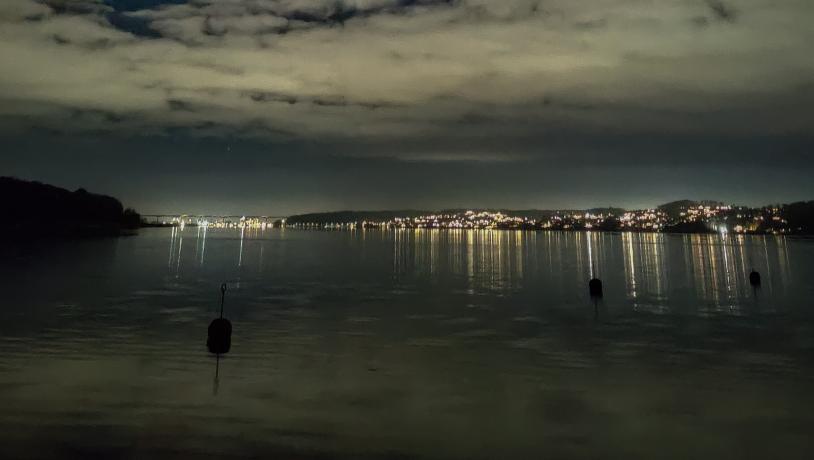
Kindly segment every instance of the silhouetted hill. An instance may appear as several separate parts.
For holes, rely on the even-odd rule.
[[[809,201],[805,202],[796,202],[782,206],[782,213],[789,225],[796,233],[809,234],[814,234],[814,201]]]
[[[72,192],[65,189],[46,184],[7,177],[0,177],[0,232],[10,232],[35,235],[63,235],[67,234],[88,235],[103,235],[118,234],[122,228],[136,228],[140,223],[140,215],[131,209],[124,209],[120,201],[113,197],[91,193],[81,188]]]
[[[694,222],[683,222],[671,225],[665,226],[663,231],[667,233],[699,234],[710,233],[714,233],[714,232],[707,223],[700,221]]]
[[[671,219],[677,219],[680,215],[680,213],[688,208],[702,205],[707,206],[719,206],[724,204],[716,201],[708,200],[697,201],[689,200],[678,200],[672,202],[666,203],[659,206],[658,209],[666,213]]]
[[[680,200],[660,205],[658,214],[642,210],[632,210],[632,217],[622,218],[627,211],[620,208],[593,208],[585,210],[524,210],[472,209],[478,214],[486,211],[487,217],[474,216],[487,221],[476,224],[462,224],[467,218],[467,209],[447,209],[439,211],[348,211],[307,214],[288,217],[287,224],[320,226],[334,224],[363,223],[375,227],[398,218],[409,219],[419,217],[440,216],[433,219],[432,227],[441,228],[482,227],[513,229],[528,229],[626,231],[659,231],[669,233],[710,233],[724,229],[743,233],[810,235],[814,234],[814,201],[751,208],[743,206],[725,206],[720,202],[708,200],[702,201]],[[688,213],[688,209],[706,205],[712,210]],[[406,222],[407,227],[429,225],[425,220],[420,223]],[[496,213],[501,213],[511,219],[495,218]]]

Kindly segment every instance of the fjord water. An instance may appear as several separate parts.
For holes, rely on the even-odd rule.
[[[64,242],[3,241],[0,271],[3,300],[0,317],[0,457],[201,458],[205,457],[488,458],[808,458],[813,443],[810,431],[814,418],[814,241],[779,237],[485,231],[365,230],[332,232],[283,230],[223,230],[190,228],[144,229],[135,237]],[[205,350],[207,323],[217,315],[221,282],[227,282],[226,315],[233,323],[232,352],[217,359]],[[594,275],[604,280],[605,296],[596,309],[588,297],[587,282]],[[747,280],[752,267],[762,273],[763,287],[755,292]]]

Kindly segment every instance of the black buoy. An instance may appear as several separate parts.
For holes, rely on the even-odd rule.
[[[761,283],[761,276],[759,272],[753,270],[750,274],[749,276],[749,280],[752,287],[756,288],[760,287]]]
[[[599,299],[603,297],[603,285],[601,280],[594,278],[589,281],[589,291],[591,298],[595,299]]]
[[[595,310],[595,319],[599,320],[599,302],[603,295],[603,286],[602,281],[597,278],[594,278],[589,281],[589,290],[590,296],[594,304]]]
[[[220,354],[224,354],[229,352],[231,344],[232,325],[228,319],[223,318],[224,301],[227,288],[225,282],[221,287],[222,296],[221,303],[220,317],[212,321],[209,326],[208,331],[207,347],[211,353]]]

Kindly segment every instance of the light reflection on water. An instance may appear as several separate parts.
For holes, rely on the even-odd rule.
[[[567,281],[578,293],[580,284],[595,276],[615,281],[623,276],[622,283],[610,286],[611,291],[624,288],[624,298],[633,310],[657,313],[683,312],[696,307],[701,315],[714,312],[745,314],[745,307],[754,305],[756,297],[762,297],[764,307],[774,308],[778,299],[772,299],[775,293],[782,295],[792,279],[787,238],[708,235],[672,235],[645,233],[610,234],[593,232],[581,233],[442,230],[411,230],[376,232],[375,238],[391,239],[393,247],[393,271],[396,279],[442,273],[466,280],[469,294],[485,291],[505,292],[523,289],[528,284],[547,284],[563,297],[568,297],[558,286]],[[753,269],[763,273],[763,287],[757,294],[749,283],[749,274]],[[797,244],[809,251],[808,243],[802,241]],[[372,231],[363,236],[370,239]],[[613,301],[620,302],[618,294]]]
[[[0,457],[138,456],[146,457],[310,455],[444,458],[614,457],[779,456],[804,458],[808,451],[814,342],[811,308],[814,243],[777,237],[439,230],[329,232],[280,230],[148,229],[146,230],[132,238],[27,244],[9,241],[0,266],[0,281],[6,302],[0,313],[0,447]],[[227,313],[235,327],[232,352],[221,359],[215,396],[215,359],[205,352],[205,329],[218,310],[218,286],[228,280]],[[594,275],[605,281],[605,296],[598,321],[588,298],[587,281]],[[757,293],[747,282],[752,268],[763,274],[763,286]]]

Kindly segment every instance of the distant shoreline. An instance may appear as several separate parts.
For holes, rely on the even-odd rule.
[[[454,232],[461,231],[494,231],[540,233],[587,233],[628,234],[703,235],[750,236],[787,237],[801,239],[814,239],[814,234],[800,233],[768,233],[746,232],[740,233],[728,232],[723,234],[715,231],[698,232],[660,231],[627,230],[577,229],[544,229],[522,228],[429,228],[407,227],[387,227],[383,226],[371,227],[332,227],[328,228],[317,226],[269,226],[262,230],[287,230],[321,232],[346,232],[369,231],[409,231],[413,230],[422,231]],[[180,225],[168,223],[164,224],[145,225],[140,228],[167,228],[180,227]],[[230,227],[226,228],[220,227],[215,230],[239,230],[241,227]],[[196,224],[186,224],[185,227],[195,228],[202,227]],[[245,227],[254,230],[260,230],[259,228]]]
[[[296,227],[293,226],[285,228],[291,230],[332,232],[355,231],[387,231],[410,230],[433,231],[451,232],[460,231],[494,231],[540,233],[596,233],[619,234],[652,234],[681,235],[718,235],[741,236],[778,236],[808,238],[814,238],[814,234],[804,234],[762,233],[749,232],[739,233],[728,232],[723,234],[715,231],[697,232],[662,231],[627,230],[578,229],[535,229],[513,228],[442,228],[394,227],[343,228]]]
[[[738,234],[788,234],[802,235],[814,233],[814,201],[771,205],[756,208],[732,205],[711,201],[678,200],[650,209],[628,210],[613,207],[578,210],[486,210],[482,209],[429,211],[407,210],[385,211],[345,211],[297,215],[280,222],[281,225],[303,228],[364,228],[383,227],[456,229],[481,228],[516,230],[607,231],[689,234],[729,233]]]

